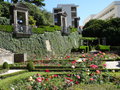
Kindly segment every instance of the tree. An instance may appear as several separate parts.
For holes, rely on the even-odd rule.
[[[37,6],[42,7],[40,6],[45,6],[45,3],[42,2],[45,0],[24,0],[27,2],[33,3]]]
[[[35,4],[35,5],[40,7],[45,6],[45,4],[44,2],[43,4],[44,0],[11,0],[11,2],[16,3],[19,1],[22,2],[26,2]]]
[[[104,20],[100,20],[94,19],[92,21],[91,19],[88,23],[87,22],[83,28],[83,36],[97,37],[103,37],[103,30],[106,26],[105,22],[106,23]]]
[[[24,3],[27,7],[29,11],[29,15],[34,17],[34,20],[36,20],[36,24],[37,26],[44,25],[48,25],[52,24],[52,19],[53,21],[52,14],[46,11],[47,10],[42,10],[38,7],[37,6],[30,3],[24,2],[23,5]]]
[[[9,9],[11,5],[11,3],[5,2],[0,2],[0,13],[1,11],[0,15],[1,17],[5,17],[9,19],[10,17],[10,10]]]
[[[83,36],[88,37],[97,37],[101,38],[106,37],[107,43],[107,44],[112,45],[120,45],[120,38],[119,40],[120,36],[120,18],[111,18],[113,19],[103,20],[96,20],[98,19],[91,20],[87,23],[85,25],[83,29],[83,34],[82,32]]]

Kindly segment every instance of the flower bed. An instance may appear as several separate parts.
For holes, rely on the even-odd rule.
[[[36,74],[25,79],[16,83],[12,84],[11,87],[15,89],[27,89],[25,90],[29,89],[32,90],[30,89],[37,90],[35,89],[46,90],[64,90],[71,86],[75,85],[76,84],[80,84],[78,83],[84,82],[86,84],[101,83],[106,82],[105,78],[106,78],[108,77],[103,78],[105,77],[103,77],[98,74],[101,74],[97,72],[95,73],[94,74],[94,78],[92,74],[89,76],[89,75],[84,73],[82,74],[66,74],[60,75],[56,74],[52,75],[47,75],[47,74],[43,76],[39,74]]]
[[[81,55],[77,58],[74,59],[69,56],[66,56],[64,60],[49,59],[45,60],[36,60],[31,63],[34,63],[35,69],[31,70],[37,72],[37,71],[41,72],[41,71],[45,73],[44,75],[42,74],[34,74],[28,75],[24,78],[19,79],[11,83],[11,85],[9,88],[11,87],[11,89],[24,89],[28,90],[28,89],[32,90],[36,89],[45,90],[65,90],[70,87],[74,85],[81,84],[81,83],[88,84],[100,84],[109,83],[113,82],[113,84],[118,84],[119,87],[119,84],[115,82],[117,81],[118,83],[120,80],[116,81],[118,80],[114,77],[109,75],[109,71],[110,70],[106,69],[106,65],[104,59],[110,56],[111,56],[112,59],[114,59],[118,56],[117,55],[100,52],[96,54],[85,54]],[[11,68],[17,67],[17,68],[21,67],[25,69],[28,62],[26,62],[24,63],[13,65],[11,65]],[[50,74],[48,74],[54,71],[55,72],[60,72],[64,74]],[[65,74],[63,73],[67,71],[71,74]],[[81,57],[83,58],[78,58]],[[32,71],[31,73],[33,73]]]

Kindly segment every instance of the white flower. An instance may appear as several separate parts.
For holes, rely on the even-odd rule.
[[[76,62],[82,62],[83,58],[78,58],[80,59],[76,60]]]
[[[75,66],[74,65],[71,66],[74,70]]]

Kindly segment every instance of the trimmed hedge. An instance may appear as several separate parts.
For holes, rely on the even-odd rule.
[[[89,50],[89,46],[80,46],[80,49],[84,50],[86,52],[90,51]]]
[[[108,45],[98,45],[96,48],[96,49],[101,50],[106,50],[110,51],[110,46]]]
[[[6,62],[4,62],[3,65],[3,69],[9,69],[9,64]]]
[[[0,31],[9,32],[13,32],[13,30],[14,30],[12,25],[0,25]]]
[[[34,69],[34,65],[33,62],[30,61],[29,63],[28,61],[27,68],[30,72],[31,71]]]
[[[24,73],[29,71],[25,70],[23,71],[15,72],[10,74],[0,75],[0,79],[5,79],[5,78],[14,76]]]
[[[71,33],[74,32],[78,31],[77,28],[70,27],[70,31]]]
[[[50,25],[52,26],[41,26],[37,28],[33,28],[32,31],[34,33],[39,34],[43,34],[45,32],[49,32],[60,31],[61,29],[61,27],[59,26],[54,26]]]

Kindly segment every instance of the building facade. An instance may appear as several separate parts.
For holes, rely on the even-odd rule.
[[[66,26],[69,27],[70,26],[75,27],[75,19],[77,16],[77,9],[78,5],[70,4],[58,4],[56,8],[53,8],[53,13],[54,23],[53,21],[54,25],[58,25],[61,26],[61,24],[57,22],[59,22],[60,21],[57,15],[57,14],[61,12],[65,12],[67,14],[66,19]]]
[[[84,20],[83,24],[87,23],[89,20],[94,19],[100,19],[104,20],[112,18],[120,17],[120,1],[115,1],[113,2],[100,12],[99,13],[95,15],[91,15],[87,18]]]

